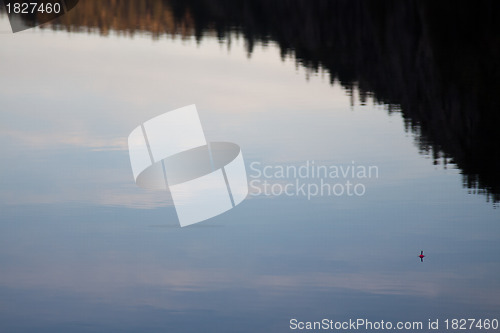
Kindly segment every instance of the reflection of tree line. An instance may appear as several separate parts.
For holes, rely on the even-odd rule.
[[[304,66],[313,70],[324,68],[329,72],[332,81],[337,80],[349,90],[357,87],[362,103],[369,95],[379,102],[390,105],[390,109],[400,109],[408,128],[417,133],[419,148],[433,157],[436,164],[456,163],[463,173],[465,185],[475,191],[484,191],[493,201],[500,201],[500,105],[496,94],[500,92],[500,30],[495,15],[499,6],[493,1],[475,1],[466,6],[456,1],[444,1],[434,2],[418,0],[413,1],[317,0],[205,0],[170,0],[176,18],[180,23],[187,14],[194,22],[197,35],[201,37],[203,31],[213,30],[222,37],[235,30],[244,35],[250,53],[255,41],[275,40],[280,46],[282,54],[291,54]]]
[[[165,34],[178,34],[185,37],[193,35],[194,31],[194,23],[190,18],[189,14],[184,15],[181,20],[175,20],[169,1],[155,0],[143,0],[139,1],[131,0],[80,0],[76,8],[64,16],[52,22],[52,28],[56,29],[63,28],[69,31],[80,31],[97,32],[107,36],[111,31],[133,36],[134,33],[143,32],[151,33],[155,38]]]
[[[199,39],[208,34],[214,34],[224,39],[234,30],[245,37],[250,54],[256,41],[265,42],[272,40],[278,43],[283,55],[290,54],[311,71],[323,68],[329,72],[332,81],[337,80],[348,90],[357,89],[362,103],[369,95],[378,102],[390,105],[390,109],[400,109],[408,128],[417,134],[420,149],[434,158],[435,163],[455,163],[464,173],[464,185],[476,191],[484,191],[493,201],[500,201],[500,104],[496,95],[500,90],[500,29],[495,16],[499,6],[495,1],[471,1],[467,6],[455,1],[394,0],[378,1],[350,0],[176,0],[165,1],[157,0],[142,1],[127,0],[81,0],[76,9],[60,19],[61,26],[71,30],[96,29],[105,34],[111,30],[129,33],[146,30],[156,36],[166,33],[187,36],[194,35]]]

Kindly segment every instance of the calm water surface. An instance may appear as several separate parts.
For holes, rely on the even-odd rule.
[[[327,73],[309,73],[290,56],[282,60],[276,43],[256,44],[250,58],[243,39],[234,37],[230,46],[209,35],[198,44],[193,37],[162,37],[155,41],[147,33],[128,37],[35,29],[15,34],[0,33],[0,157],[0,331],[9,332],[153,332],[288,332],[290,318],[308,321],[328,318],[340,321],[359,318],[390,321],[423,321],[450,318],[498,318],[500,313],[500,211],[490,202],[464,188],[461,171],[452,163],[445,166],[420,151],[416,134],[405,129],[403,117],[368,98],[361,106],[357,89],[353,98],[337,81],[331,84]],[[208,141],[233,141],[241,146],[250,178],[264,180],[249,166],[301,166],[308,161],[327,166],[365,165],[378,167],[378,177],[352,180],[366,187],[364,196],[317,196],[255,195],[229,212],[192,227],[179,228],[175,210],[164,193],[140,189],[134,184],[127,151],[127,135],[139,124],[166,111],[196,103]],[[1,16],[0,30],[9,32],[7,17]],[[281,184],[284,179],[268,179],[272,183]],[[424,263],[416,256],[424,249]]]

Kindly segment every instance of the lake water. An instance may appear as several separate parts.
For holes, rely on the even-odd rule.
[[[428,320],[460,318],[500,318],[500,212],[494,202],[464,186],[464,171],[451,161],[446,166],[421,149],[419,133],[409,129],[401,112],[368,96],[362,104],[359,89],[348,90],[324,70],[310,71],[291,54],[282,58],[277,41],[256,42],[250,55],[244,38],[233,33],[231,43],[208,35],[198,42],[193,36],[163,35],[155,39],[145,32],[129,37],[113,32],[106,36],[95,33],[70,32],[36,28],[12,35],[6,15],[0,17],[0,157],[0,332],[290,332],[290,319],[302,321],[365,319],[373,321],[422,321],[426,332]],[[161,113],[195,103],[208,141],[231,141],[241,146],[251,187],[247,200],[226,213],[190,227],[180,228],[174,208],[164,192],[144,190],[134,185],[126,139],[136,126]],[[278,191],[286,184],[321,184],[317,176],[280,178],[279,169],[314,165],[330,167],[375,167],[372,177],[351,176],[325,179],[330,184],[361,184],[355,195],[310,195],[298,191],[290,195]],[[264,194],[263,181],[274,184],[275,195]],[[426,256],[422,263],[418,257],[422,249]]]

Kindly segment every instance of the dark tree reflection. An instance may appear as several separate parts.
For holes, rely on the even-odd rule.
[[[194,35],[199,39],[208,34],[217,36],[222,40],[229,40],[234,32],[244,37],[250,55],[255,43],[273,41],[279,45],[283,56],[292,55],[303,66],[312,71],[325,70],[329,73],[331,82],[338,81],[348,90],[358,89],[361,103],[369,96],[379,103],[388,105],[389,112],[397,109],[405,120],[407,129],[415,133],[421,152],[432,156],[435,164],[454,164],[462,171],[464,185],[474,192],[481,192],[494,202],[500,201],[500,106],[498,96],[500,89],[500,36],[499,3],[495,1],[454,1],[392,0],[388,1],[338,0],[155,0],[144,1],[122,0],[81,0],[76,9],[61,18],[53,27],[71,30],[98,30],[105,35],[111,30],[132,34],[138,31],[149,31],[156,37],[162,34]]]
[[[171,0],[176,19],[181,23],[186,16],[192,17],[198,39],[206,31],[215,30],[218,36],[225,37],[232,31],[237,31],[244,35],[250,53],[255,42],[277,41],[283,55],[292,54],[303,66],[315,71],[322,68],[328,71],[332,82],[337,80],[348,90],[358,88],[361,102],[371,95],[377,102],[389,105],[389,110],[400,109],[408,129],[417,134],[420,151],[434,157],[434,164],[456,164],[463,172],[464,185],[473,191],[485,193],[488,199],[498,202],[500,198],[500,108],[498,96],[500,85],[500,33],[498,15],[498,3],[491,1],[458,2],[454,1],[333,1],[329,0],[319,1],[302,0],[290,1],[233,1]]]

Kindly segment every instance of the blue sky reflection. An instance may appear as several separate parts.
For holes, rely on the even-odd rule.
[[[193,40],[153,40],[139,35],[133,39],[35,30],[12,35],[1,33],[0,128],[2,163],[0,167],[0,328],[9,332],[69,330],[73,332],[150,330],[157,331],[193,332],[203,330],[225,332],[288,331],[288,320],[294,316],[305,320],[365,318],[392,320],[425,320],[438,317],[498,315],[500,309],[499,212],[481,198],[469,194],[462,187],[459,170],[445,169],[419,154],[398,113],[390,115],[380,106],[353,106],[343,90],[318,74],[305,81],[305,73],[289,59],[283,62],[276,47],[256,48],[250,60],[241,44],[234,42],[230,51],[214,39],[204,39],[200,47]],[[266,165],[299,164],[311,159],[326,164],[356,163],[379,166],[380,178],[367,184],[367,194],[361,197],[252,197],[226,214],[189,228],[179,229],[175,212],[162,193],[142,190],[134,185],[125,141],[130,131],[143,121],[173,108],[197,103],[207,139],[235,141],[241,146],[248,167],[255,160]],[[417,256],[424,249],[427,256],[423,265]]]

